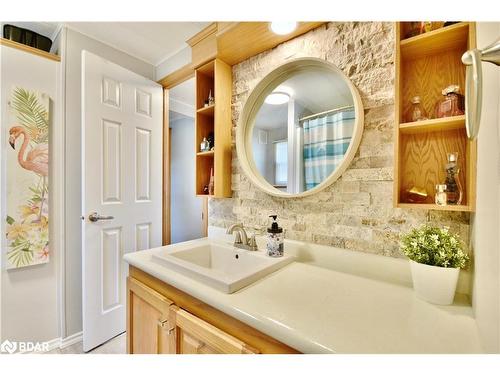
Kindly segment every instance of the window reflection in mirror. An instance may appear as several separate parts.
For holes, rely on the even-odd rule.
[[[355,121],[354,99],[346,82],[334,71],[319,67],[297,72],[276,87],[266,97],[255,118],[252,134],[252,145],[253,157],[256,168],[268,183],[280,191],[296,194],[312,189],[330,176],[340,164],[351,142]]]

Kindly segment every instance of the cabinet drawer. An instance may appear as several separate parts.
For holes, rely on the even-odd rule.
[[[171,335],[171,340],[175,341],[176,352],[179,354],[257,354],[258,350],[202,320],[173,304],[170,308],[169,320],[171,324],[175,326],[175,335]],[[173,341],[169,346],[173,346]]]

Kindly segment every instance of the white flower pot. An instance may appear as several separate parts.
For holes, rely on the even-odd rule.
[[[456,288],[459,274],[460,268],[447,268],[427,265],[418,263],[410,260],[410,264],[413,282],[413,287],[417,296],[424,300],[435,304],[444,305],[449,305],[453,303]]]

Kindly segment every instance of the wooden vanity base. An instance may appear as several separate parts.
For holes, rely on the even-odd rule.
[[[137,268],[130,266],[127,287],[127,353],[212,354],[218,353],[225,354],[233,353],[246,354],[254,353],[273,354],[294,354],[299,352],[292,348],[222,312]]]

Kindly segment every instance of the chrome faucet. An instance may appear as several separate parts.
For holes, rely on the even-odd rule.
[[[235,240],[233,245],[238,248],[245,249],[250,251],[254,251],[258,250],[255,236],[255,232],[249,239],[245,230],[242,223],[236,223],[227,228],[226,234],[233,234],[235,231]]]

